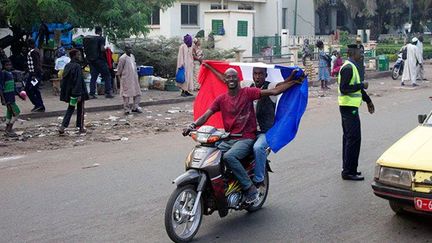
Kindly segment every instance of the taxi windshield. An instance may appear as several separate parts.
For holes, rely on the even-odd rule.
[[[432,112],[428,117],[424,123],[426,125],[432,126]]]

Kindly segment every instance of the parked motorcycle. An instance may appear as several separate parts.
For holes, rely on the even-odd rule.
[[[402,57],[402,53],[399,53],[398,56],[398,58],[393,67],[392,72],[392,78],[393,80],[397,80],[399,76],[403,74],[404,62],[404,61]]]
[[[225,167],[222,158],[222,153],[217,147],[217,142],[227,139],[239,136],[218,130],[211,126],[203,126],[196,130],[192,131],[189,135],[199,143],[189,154],[185,162],[186,172],[175,179],[173,182],[177,187],[171,195],[167,203],[165,213],[165,226],[168,236],[175,242],[187,242],[191,240],[198,231],[204,215],[211,215],[214,211],[218,211],[220,217],[225,217],[228,213],[228,209],[241,210],[245,210],[252,212],[260,209],[264,203],[267,197],[269,188],[269,178],[268,173],[272,172],[268,160],[264,179],[265,185],[258,188],[259,194],[258,200],[252,204],[246,204],[240,184],[231,171]],[[248,157],[241,161],[251,179],[254,175],[254,170],[255,162],[252,154]],[[266,154],[270,153],[269,149]]]

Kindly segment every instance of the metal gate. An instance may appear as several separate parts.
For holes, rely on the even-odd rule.
[[[281,54],[281,38],[278,34],[274,36],[253,37],[253,56],[280,56]]]

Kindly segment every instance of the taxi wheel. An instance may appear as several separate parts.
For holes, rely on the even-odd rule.
[[[398,215],[400,215],[406,213],[403,206],[399,202],[391,200],[390,199],[389,204],[390,206],[393,211]]]

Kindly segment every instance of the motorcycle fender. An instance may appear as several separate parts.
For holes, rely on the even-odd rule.
[[[198,184],[200,180],[201,176],[201,174],[199,171],[192,169],[190,169],[181,175],[176,178],[173,182],[173,184],[176,184],[176,186],[180,186],[188,184]]]
[[[268,172],[272,172],[273,174],[273,171],[270,166],[270,160],[267,160],[266,164],[266,168]]]

